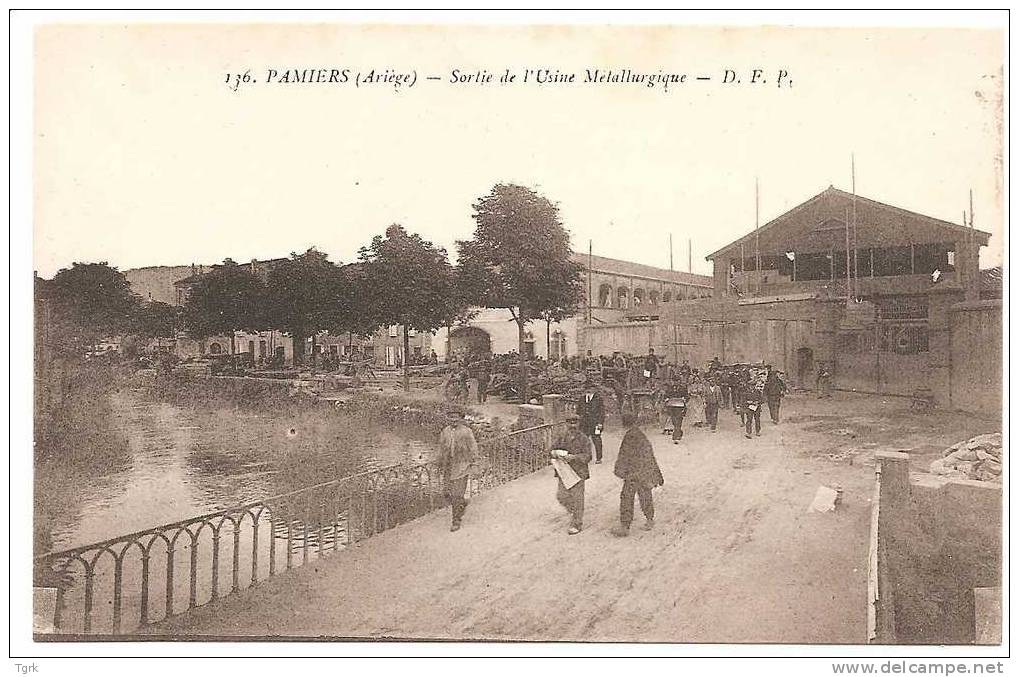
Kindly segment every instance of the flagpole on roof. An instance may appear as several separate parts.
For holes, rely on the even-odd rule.
[[[849,217],[849,209],[848,205],[845,209],[845,233],[846,255],[846,270],[847,280],[846,295],[847,306],[851,298],[851,282],[852,282],[849,257],[850,253],[850,240]]]
[[[855,152],[851,156],[851,179],[852,201],[853,242],[854,280],[852,287],[852,292],[854,297],[859,297],[860,293],[859,291],[858,248],[858,233],[857,206],[855,182]]]
[[[761,295],[761,272],[760,268],[761,264],[759,242],[759,180],[755,176],[755,264],[757,283],[757,295]]]

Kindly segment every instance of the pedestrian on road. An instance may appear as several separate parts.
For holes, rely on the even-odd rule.
[[[463,411],[453,409],[448,415],[448,425],[440,432],[438,466],[445,496],[451,505],[452,513],[451,531],[459,530],[462,518],[468,503],[466,495],[469,484],[470,470],[477,460],[478,454],[478,444],[471,429],[465,424]]]
[[[780,420],[780,413],[781,399],[787,391],[787,387],[779,373],[769,366],[766,381],[764,387],[764,393],[767,403],[770,417],[773,423],[777,425]]]
[[[487,403],[487,393],[489,385],[491,381],[492,373],[492,364],[486,357],[480,363],[478,367],[477,377],[478,385],[478,399],[479,403]]]
[[[567,431],[553,443],[552,455],[565,461],[580,480],[567,489],[562,479],[556,471],[558,484],[556,500],[569,511],[571,518],[568,534],[574,535],[580,532],[583,527],[585,484],[590,475],[588,466],[592,457],[592,442],[580,429],[580,417],[576,414],[570,414],[566,416]]]
[[[832,391],[831,372],[827,362],[821,362],[818,369],[817,380],[817,388],[819,398],[824,399],[832,398]]]
[[[622,440],[613,473],[623,481],[620,497],[620,525],[611,532],[618,537],[627,537],[634,515],[634,496],[638,497],[641,509],[646,519],[644,530],[653,529],[655,513],[653,502],[652,489],[664,484],[664,479],[653,452],[653,446],[641,429],[637,426],[637,418],[634,412],[628,411],[623,413],[623,424],[627,429]]]
[[[706,421],[704,392],[705,384],[698,369],[694,369],[692,373],[688,389],[689,394],[686,412],[687,417],[693,421],[693,426],[698,428],[703,427]]]
[[[683,420],[686,415],[689,393],[685,380],[681,378],[673,381],[667,386],[664,404],[672,425],[672,442],[677,445],[683,436]]]
[[[645,386],[649,388],[653,388],[655,383],[660,365],[660,359],[655,353],[654,348],[649,348],[648,354],[643,361],[643,369],[645,380]]]
[[[591,377],[586,377],[584,385],[584,391],[577,405],[577,413],[580,418],[580,428],[592,441],[595,454],[595,464],[602,464],[603,448],[602,435],[605,419],[605,410],[603,400]]]
[[[755,435],[760,437],[761,431],[761,411],[764,399],[763,391],[757,388],[752,381],[748,381],[744,390],[744,410],[743,414],[745,427],[745,436],[748,440],[752,437],[752,430]]]
[[[718,412],[722,402],[721,388],[718,384],[718,375],[711,375],[704,388],[704,407],[706,423],[709,425],[712,432],[717,432]]]

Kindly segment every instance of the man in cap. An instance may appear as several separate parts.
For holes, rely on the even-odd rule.
[[[584,392],[577,404],[577,414],[580,419],[580,430],[590,438],[593,444],[595,455],[595,464],[601,464],[603,452],[602,434],[605,418],[604,402],[592,379],[587,377],[584,384]]]
[[[469,484],[469,473],[478,456],[478,445],[473,433],[464,420],[463,412],[457,409],[448,411],[448,425],[440,432],[439,453],[437,461],[445,496],[451,505],[452,513],[451,531],[456,531],[460,529],[462,518],[468,503],[466,495]]]
[[[573,535],[579,533],[583,526],[585,483],[590,476],[588,466],[592,457],[592,441],[580,430],[580,418],[575,412],[566,416],[567,430],[553,444],[551,455],[566,462],[580,480],[567,487],[557,470],[556,474],[558,482],[557,499],[570,513],[571,519],[568,534]]]
[[[763,391],[768,406],[770,417],[773,423],[777,425],[780,419],[780,412],[781,400],[787,391],[787,387],[779,372],[775,370],[769,365]]]

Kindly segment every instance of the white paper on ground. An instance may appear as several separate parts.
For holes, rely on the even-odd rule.
[[[818,489],[812,502],[808,509],[808,512],[832,512],[835,510],[838,493],[836,490],[825,486],[820,486]]]
[[[580,477],[565,460],[558,458],[552,458],[552,464],[554,468],[565,488],[569,489],[580,481]]]

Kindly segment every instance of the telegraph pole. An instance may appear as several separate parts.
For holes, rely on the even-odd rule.
[[[587,322],[590,326],[593,320],[592,313],[592,278],[593,256],[593,240],[589,239],[589,252],[587,276],[588,287],[587,294]]]
[[[755,177],[755,262],[757,285],[757,295],[760,296],[761,292],[761,263],[759,241],[759,183],[757,177]]]
[[[855,154],[851,154],[851,179],[852,201],[853,237],[853,247],[854,275],[855,281],[853,287],[853,293],[856,298],[860,296],[859,287],[858,254],[859,253],[858,244],[857,202],[856,198],[855,179]]]
[[[846,296],[847,304],[849,303],[851,296],[851,285],[850,262],[849,258],[850,252],[849,209],[848,205],[845,209],[845,231],[846,253],[846,272],[847,280]]]

